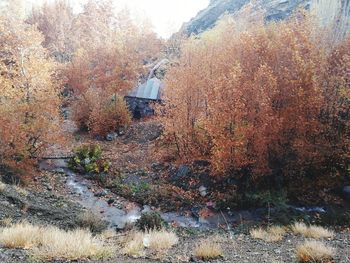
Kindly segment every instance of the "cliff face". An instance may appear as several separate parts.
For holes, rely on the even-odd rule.
[[[345,28],[349,27],[350,8],[350,0],[256,0],[252,2],[253,9],[261,8],[266,11],[266,21],[286,19],[290,15],[299,7],[313,10],[325,20],[329,20],[330,17],[338,17],[342,14],[341,22],[343,23],[343,27]],[[211,0],[209,6],[205,9],[201,11],[190,21],[184,25],[185,31],[189,34],[197,34],[214,26],[217,20],[225,13],[234,13],[242,9],[243,6],[250,3],[250,0]]]

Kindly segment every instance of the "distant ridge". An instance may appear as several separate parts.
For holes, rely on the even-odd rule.
[[[205,9],[201,11],[193,18],[189,22],[184,24],[183,29],[188,35],[197,34],[213,27],[221,16],[226,13],[230,13],[233,14],[239,11],[246,5],[251,2],[253,9],[263,8],[266,12],[266,21],[277,20],[282,20],[288,17],[299,7],[314,11],[319,16],[323,22],[328,23],[335,21],[339,24],[338,26],[339,34],[349,33],[350,23],[350,0],[257,0],[253,1],[247,0],[211,0],[209,6]]]

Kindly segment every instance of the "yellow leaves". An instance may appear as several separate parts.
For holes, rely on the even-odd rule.
[[[59,112],[59,99],[57,91],[56,82],[53,78],[53,74],[55,70],[55,65],[47,56],[47,52],[41,45],[43,37],[34,27],[27,24],[17,18],[10,18],[3,16],[0,19],[0,27],[6,26],[7,29],[5,33],[0,35],[0,40],[2,51],[0,59],[0,88],[1,92],[0,97],[0,119],[1,127],[6,127],[6,129],[1,129],[0,134],[1,139],[0,146],[0,153],[7,163],[12,163],[14,155],[17,159],[24,161],[32,155],[38,156],[45,148],[48,142],[53,142],[59,138],[59,134],[58,123],[60,119]]]

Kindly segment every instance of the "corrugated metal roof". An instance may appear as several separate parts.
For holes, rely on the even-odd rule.
[[[148,80],[144,83],[140,85],[127,96],[132,97],[134,97],[144,99],[155,100],[159,100],[160,98],[161,85],[161,81],[157,78],[155,77]]]

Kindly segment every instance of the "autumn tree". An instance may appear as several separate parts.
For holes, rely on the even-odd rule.
[[[8,16],[2,15],[0,19],[0,104],[0,160],[2,164],[14,165],[17,167],[29,160],[41,156],[45,151],[49,145],[59,139],[60,123],[59,105],[60,101],[58,96],[59,92],[57,83],[55,77],[55,64],[49,57],[47,51],[42,47],[43,37],[34,26],[25,23],[20,17],[12,14]]]
[[[78,15],[74,22],[73,31],[76,36],[75,41],[76,51],[71,62],[67,68],[66,73],[68,84],[73,90],[75,95],[74,108],[75,119],[81,127],[87,128],[94,134],[104,135],[130,122],[130,116],[126,104],[119,98],[126,95],[137,83],[138,78],[145,72],[144,66],[160,49],[161,44],[153,32],[138,25],[131,19],[129,13],[125,10],[118,13],[114,12],[112,1],[88,1],[82,13]]]
[[[48,49],[51,55],[55,57],[58,61],[63,62],[69,60],[74,51],[72,25],[75,18],[72,7],[67,0],[57,0],[49,2],[45,1],[43,5],[34,8],[26,20],[27,23],[37,26],[38,30],[44,35],[44,39],[43,46]]]
[[[301,12],[296,14],[289,20],[266,25],[263,19],[258,18],[251,22],[242,24],[231,17],[226,17],[213,29],[197,37],[190,38],[181,49],[181,56],[167,75],[165,95],[166,99],[162,118],[165,128],[165,137],[171,144],[175,154],[186,160],[192,160],[199,157],[211,160],[215,174],[234,177],[279,187],[288,183],[315,177],[321,182],[321,175],[326,175],[330,179],[323,186],[332,181],[330,174],[338,174],[343,171],[348,159],[346,142],[349,134],[349,122],[348,117],[349,100],[343,96],[349,89],[348,73],[345,69],[348,65],[349,52],[348,39],[336,46],[327,45],[328,37],[306,13]]]

